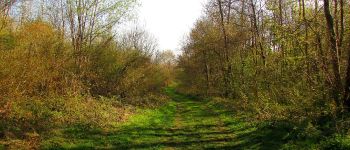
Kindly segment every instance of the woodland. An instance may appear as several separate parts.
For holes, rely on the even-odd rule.
[[[141,4],[136,0],[0,0],[0,149],[350,149],[350,1],[346,0],[209,0],[204,4],[202,14],[181,44],[181,55],[176,55],[170,50],[159,50],[156,38],[141,26],[128,26],[127,22],[137,17],[136,11]],[[129,27],[120,31],[122,25]]]

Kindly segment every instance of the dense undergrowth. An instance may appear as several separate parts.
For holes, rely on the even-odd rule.
[[[156,108],[167,103],[168,99],[162,91],[169,81],[171,74],[169,74],[170,67],[163,63],[164,59],[161,52],[157,52],[156,47],[151,47],[152,43],[143,31],[133,31],[120,36],[121,40],[107,34],[99,35],[98,40],[94,41],[78,50],[69,41],[62,32],[49,23],[39,19],[19,24],[7,17],[0,17],[0,139],[0,144],[13,149],[24,147],[29,149],[38,148],[40,141],[57,130],[79,126],[88,129],[98,128],[107,129],[125,120],[139,108]],[[132,39],[130,35],[138,32],[138,39]]]
[[[309,119],[301,120],[302,121],[273,116],[266,118],[261,118],[257,111],[247,110],[244,109],[236,102],[230,99],[218,98],[210,98],[209,105],[213,107],[213,109],[224,109],[231,110],[232,112],[231,116],[239,116],[241,121],[248,122],[256,128],[256,133],[251,135],[246,138],[256,139],[251,141],[253,144],[255,140],[276,145],[281,145],[272,149],[345,149],[349,149],[350,147],[349,140],[350,142],[350,136],[345,132],[336,130],[336,122],[343,122],[347,120],[333,120],[334,118],[330,116],[322,116],[313,120]]]
[[[343,45],[350,40],[348,25],[345,20],[349,20],[349,16],[342,13],[350,8],[344,6],[350,2],[340,1],[317,1],[263,0],[253,1],[239,0],[235,1],[227,0],[208,0],[203,13],[203,17],[198,20],[183,44],[183,53],[179,58],[177,68],[178,90],[183,93],[212,98],[214,102],[224,103],[226,108],[233,110],[240,114],[249,114],[247,119],[264,124],[269,124],[273,128],[281,126],[287,130],[293,140],[306,140],[305,144],[323,141],[335,148],[347,148],[347,142],[350,131],[349,107],[350,103],[349,95],[350,77],[350,59],[349,46]]]

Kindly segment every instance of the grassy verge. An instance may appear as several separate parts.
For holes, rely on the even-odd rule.
[[[113,127],[105,128],[89,128],[79,125],[53,131],[49,134],[41,139],[41,149],[254,149],[349,149],[350,138],[342,136],[323,136],[319,130],[308,124],[299,125],[291,124],[288,120],[280,121],[258,121],[252,118],[251,114],[236,113],[237,111],[230,109],[228,102],[216,101],[191,97],[176,93],[172,88],[165,89],[172,100],[167,104],[161,107],[154,109],[138,109],[134,115],[130,116],[127,122],[115,124]]]
[[[312,150],[317,149],[326,149],[343,150],[350,149],[350,136],[343,136],[336,134],[325,135],[320,129],[312,125],[310,122],[306,121],[300,124],[296,124],[288,120],[283,120],[263,121],[255,120],[253,114],[247,113],[243,114],[237,110],[227,111],[230,105],[229,102],[215,102],[211,101],[208,105],[211,109],[217,113],[219,117],[235,135],[234,142],[220,148],[229,149],[302,149],[308,149]]]
[[[169,103],[169,104],[158,109],[152,110],[138,110],[137,115],[131,117],[128,122],[119,124],[115,128],[111,129],[91,129],[87,130],[81,127],[74,127],[67,129],[62,130],[58,132],[42,142],[41,148],[44,149],[99,149],[97,148],[106,149],[124,149],[129,147],[129,145],[136,145],[141,142],[148,141],[158,141],[162,139],[158,138],[154,138],[152,135],[157,130],[153,130],[153,128],[161,128],[165,126],[171,126],[174,117],[175,108],[174,103]],[[134,140],[141,135],[144,137]],[[148,136],[143,136],[145,135],[150,135]]]

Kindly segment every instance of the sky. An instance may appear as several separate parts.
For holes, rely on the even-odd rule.
[[[183,39],[190,31],[197,19],[201,16],[204,4],[208,0],[140,0],[141,5],[138,11],[138,16],[139,20],[145,27],[147,31],[158,39],[159,45],[160,50],[171,50],[178,55],[180,52],[180,44]]]

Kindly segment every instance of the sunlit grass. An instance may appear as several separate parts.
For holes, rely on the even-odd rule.
[[[305,139],[295,139],[296,133],[285,123],[276,124],[275,126],[270,126],[269,123],[247,121],[240,115],[237,116],[233,111],[225,109],[219,105],[213,105],[207,100],[202,100],[198,98],[193,98],[176,93],[172,88],[166,90],[172,101],[166,105],[157,109],[138,110],[136,115],[132,116],[127,122],[120,124],[112,129],[92,129],[86,130],[79,127],[73,127],[68,129],[64,129],[43,142],[42,149],[166,149],[170,148],[181,149],[319,149],[320,146],[325,147],[329,145],[350,142],[345,138],[339,137],[332,141],[320,143],[311,138]]]
[[[49,149],[53,148],[64,149],[108,148],[131,149],[143,148],[148,149],[161,149],[169,147],[178,148],[197,148],[201,147],[213,148],[226,145],[230,143],[235,144],[234,139],[234,133],[230,129],[231,123],[224,120],[229,120],[231,114],[229,113],[224,114],[221,112],[215,111],[207,105],[207,101],[196,100],[190,97],[175,93],[174,89],[168,88],[166,91],[173,101],[166,105],[158,109],[138,110],[136,115],[132,116],[127,122],[118,126],[114,129],[106,131],[96,129],[87,131],[78,128],[78,127],[64,130],[60,137],[53,137],[43,142],[42,148]],[[236,123],[240,126],[245,126],[241,123]]]

